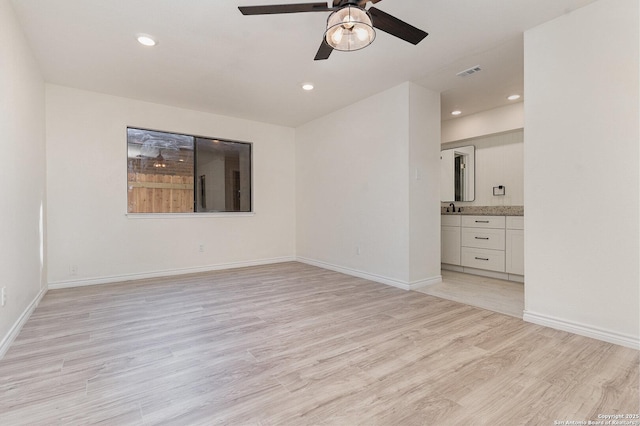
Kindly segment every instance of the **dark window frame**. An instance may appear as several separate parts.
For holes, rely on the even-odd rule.
[[[168,214],[185,215],[245,215],[254,213],[253,164],[253,143],[222,138],[153,129],[136,126],[126,126],[127,150],[127,214],[136,215],[164,215]],[[142,185],[131,181],[132,174],[142,173],[143,167],[139,165],[146,162],[146,169],[151,170],[150,175],[158,177],[148,165],[154,161],[162,163],[161,167],[165,168],[171,162],[165,159],[167,152],[185,151],[189,150],[183,142],[187,139],[191,140],[190,149],[192,153],[189,160],[178,160],[184,165],[191,166],[191,188],[183,189],[184,193],[192,195],[191,211],[154,211],[141,211],[136,203],[132,198],[134,189]],[[207,209],[208,202],[200,192],[206,190],[200,186],[205,179],[199,169],[205,166],[198,163],[199,149],[202,157],[206,155],[204,151],[214,152],[221,157],[226,166],[228,157],[235,154],[225,154],[223,149],[204,149],[198,145],[203,143],[210,142],[209,146],[213,147],[217,145],[239,151],[235,160],[238,168],[243,163],[243,170],[230,169],[232,177],[242,176],[243,189],[233,187],[234,192],[230,199],[227,194],[225,198],[233,201],[230,210],[227,201],[224,202],[224,209]],[[131,140],[131,132],[139,132],[143,134],[150,134],[152,138],[163,136],[167,139],[156,146],[150,145],[152,154],[142,155],[143,145],[139,140]],[[226,175],[222,184],[225,191],[229,190],[229,185],[240,185],[239,181],[229,181]],[[166,147],[164,141],[181,140],[177,147]],[[178,176],[162,169],[162,175],[169,176]],[[140,151],[138,155],[132,156],[136,149]],[[203,206],[198,204],[201,200],[205,201]],[[159,184],[154,185],[160,187],[168,184]]]

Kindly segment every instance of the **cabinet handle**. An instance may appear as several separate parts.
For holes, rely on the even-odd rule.
[[[482,220],[484,221],[479,220],[475,220],[475,223],[489,223],[489,221],[487,220]]]
[[[475,257],[476,260],[480,260],[487,261],[490,259],[486,258]]]
[[[474,237],[475,239],[482,240],[489,240],[489,237],[476,237],[478,236]]]

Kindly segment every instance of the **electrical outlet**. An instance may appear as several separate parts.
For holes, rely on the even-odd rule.
[[[72,265],[69,265],[69,274],[73,276],[77,275],[78,271],[78,266],[74,264],[70,264]]]
[[[204,252],[205,250],[205,246],[204,244],[200,244],[199,246],[199,250],[200,252]]]
[[[6,298],[6,287],[2,287],[2,288],[0,291],[0,306],[5,306],[6,304],[7,299]]]

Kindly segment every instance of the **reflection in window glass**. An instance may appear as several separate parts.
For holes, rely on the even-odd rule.
[[[128,213],[231,212],[251,212],[251,144],[140,129],[127,128],[128,154]]]
[[[197,211],[234,211],[247,212],[251,211],[250,170],[251,149],[249,144],[224,141],[201,138],[196,138],[196,167],[198,178],[197,182],[198,188],[196,192],[196,203]]]

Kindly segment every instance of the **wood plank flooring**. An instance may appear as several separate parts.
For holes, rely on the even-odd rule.
[[[524,304],[524,284],[481,276],[444,270],[442,270],[442,283],[431,285],[417,291],[427,294],[490,310],[519,318],[523,318]]]
[[[49,291],[0,364],[0,425],[84,425],[89,424],[144,425],[553,425],[555,420],[596,421],[599,414],[639,413],[639,351],[527,323],[520,319],[416,292],[410,292],[295,262],[142,281]]]

